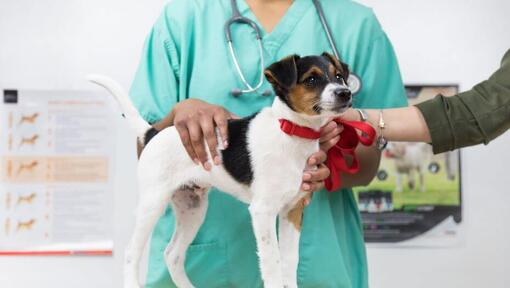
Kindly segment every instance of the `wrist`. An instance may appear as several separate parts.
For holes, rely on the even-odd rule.
[[[173,124],[175,116],[175,108],[173,108],[170,112],[169,114],[159,121],[153,124],[152,127],[158,131],[160,131],[168,127],[174,126],[173,125]]]

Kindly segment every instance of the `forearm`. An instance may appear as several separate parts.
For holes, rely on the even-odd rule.
[[[413,106],[387,109],[382,110],[382,115],[385,123],[384,136],[388,141],[413,142],[424,142],[429,143],[431,138],[427,124],[420,110]],[[377,128],[379,122],[381,110],[369,109],[364,111],[366,112],[368,117],[368,122],[377,130],[377,135],[378,137],[381,131]],[[345,118],[349,120],[361,121],[360,117],[357,111],[351,110],[346,113]]]
[[[468,146],[484,143],[486,144],[506,131],[510,128],[510,49],[504,57],[500,68],[487,80],[480,83],[470,90],[451,97],[439,95],[433,99],[421,103],[415,106],[395,109],[385,109],[383,114],[386,125],[384,136],[390,141],[427,142],[432,144],[434,153],[440,153]],[[379,112],[375,110],[368,110],[369,120],[375,128],[378,122]],[[355,115],[355,111],[349,111],[350,115]]]
[[[399,108],[383,109],[382,116],[385,123],[384,136],[388,141],[411,142],[424,142],[429,143],[431,140],[430,132],[426,122],[420,110],[413,106]],[[368,110],[369,121],[373,127],[377,127],[379,121],[381,110]],[[381,130],[377,129],[378,136]]]

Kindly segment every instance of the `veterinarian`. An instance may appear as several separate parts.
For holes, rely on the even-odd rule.
[[[218,129],[227,146],[225,122],[235,115],[246,116],[272,104],[274,96],[271,86],[265,79],[257,91],[240,94],[232,89],[242,87],[245,82],[256,84],[262,74],[258,46],[253,27],[246,25],[231,26],[233,48],[245,79],[240,79],[226,40],[224,26],[232,16],[231,0],[174,0],[167,5],[147,38],[141,61],[131,89],[131,97],[143,117],[159,130],[175,124],[191,158],[208,170],[220,160],[213,151],[212,159],[207,159],[206,149],[214,151],[217,146],[214,128]],[[356,151],[363,171],[353,176],[342,176],[345,189],[332,193],[322,191],[314,193],[312,202],[305,210],[301,240],[298,276],[299,287],[349,287],[360,288],[368,286],[366,256],[359,213],[350,187],[367,184],[376,173],[381,153],[374,147],[361,147]],[[406,97],[394,51],[385,33],[371,10],[354,2],[341,0],[321,0],[320,2],[342,60],[347,63],[363,84],[355,97],[354,106],[359,108],[398,107],[406,105]],[[227,195],[213,190],[210,194],[206,219],[187,254],[186,269],[195,287],[261,287],[256,252],[256,247],[247,206]],[[260,31],[263,56],[266,66],[290,54],[319,55],[325,51],[331,51],[331,46],[312,0],[237,0],[240,14],[255,22]],[[163,252],[173,233],[174,217],[168,208],[154,230],[151,241],[146,287],[174,287],[163,258]],[[316,172],[304,172],[302,190],[319,190],[330,171],[322,164],[326,157],[323,151],[309,158],[309,163],[320,167]],[[340,129],[331,123],[322,130],[321,149],[326,150],[337,142]],[[207,143],[208,148],[203,145],[203,138]]]
[[[385,124],[385,128],[383,132],[385,138],[390,141],[427,142],[432,144],[434,153],[441,153],[468,146],[488,143],[505,132],[510,128],[510,50],[508,50],[503,58],[500,68],[487,80],[480,83],[470,90],[451,97],[439,95],[432,99],[411,107],[392,109],[386,109],[382,112]],[[344,117],[350,120],[359,120],[364,117],[375,126],[380,116],[380,110],[368,110],[356,111],[350,110]]]

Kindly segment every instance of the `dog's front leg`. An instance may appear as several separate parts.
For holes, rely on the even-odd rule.
[[[287,288],[297,288],[297,272],[299,260],[299,244],[304,206],[304,198],[289,209],[284,209],[279,215],[279,244],[282,262],[282,270],[284,285]]]
[[[425,169],[420,169],[418,172],[419,176],[420,186],[420,192],[425,192],[426,188],[425,190],[425,184],[424,173]]]
[[[402,184],[402,174],[400,172],[396,171],[396,192],[401,192],[403,191]]]
[[[283,283],[280,255],[278,247],[278,241],[276,233],[276,219],[280,207],[276,207],[269,201],[254,200],[249,207],[249,211],[251,216],[254,233],[256,239],[261,275],[265,288],[283,288]]]

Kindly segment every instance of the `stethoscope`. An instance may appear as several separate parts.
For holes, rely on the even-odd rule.
[[[241,95],[258,91],[264,83],[264,71],[265,67],[261,32],[259,27],[254,21],[242,16],[238,8],[236,0],[231,0],[232,16],[225,24],[225,33],[229,51],[237,73],[245,89],[236,88],[232,89],[231,94],[235,97],[241,96]],[[252,86],[246,79],[240,67],[233,45],[231,33],[231,27],[233,23],[248,24],[254,30],[259,49],[260,67],[260,75],[257,84]],[[333,39],[330,29],[324,15],[322,8],[317,0],[312,0],[313,2],[330,45],[336,58],[340,59],[338,51]],[[351,73],[347,81],[347,83],[353,95],[357,93],[361,90],[362,84],[361,79],[355,74]],[[261,94],[264,96],[271,96],[271,91],[267,89]]]

